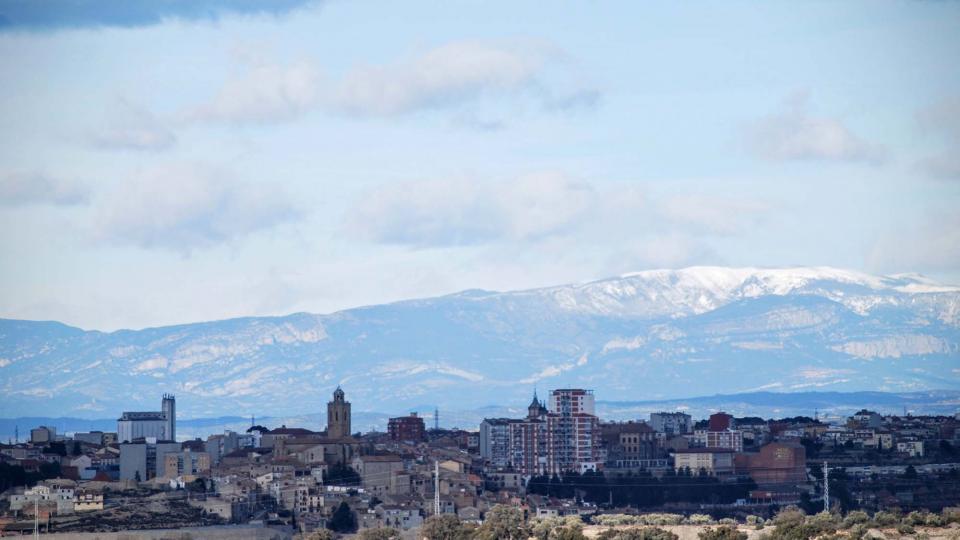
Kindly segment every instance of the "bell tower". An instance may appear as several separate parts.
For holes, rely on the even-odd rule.
[[[327,421],[328,419],[327,434],[328,438],[335,439],[347,438],[351,435],[351,403],[345,400],[345,395],[342,389],[338,386],[333,394],[333,400],[327,403]]]

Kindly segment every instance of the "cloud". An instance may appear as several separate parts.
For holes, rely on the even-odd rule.
[[[414,182],[381,188],[365,196],[347,215],[347,228],[354,235],[371,242],[421,247],[436,246],[473,245],[500,240],[533,240],[564,232],[577,224],[596,208],[597,195],[591,186],[557,173],[539,173],[520,177],[514,181],[485,183],[466,179]]]
[[[808,111],[809,94],[801,93],[789,99],[783,111],[763,117],[751,125],[747,132],[748,148],[759,158],[776,161],[823,161],[881,163],[886,158],[886,150],[882,146],[869,143],[855,134],[839,120],[834,118],[811,116]]]
[[[314,0],[42,0],[0,0],[0,32],[21,29],[39,31],[79,28],[126,27],[140,27],[156,25],[172,19],[192,21],[217,21],[224,17],[236,15],[281,15],[306,5],[318,3]]]
[[[302,61],[286,65],[282,65],[259,62],[249,67],[246,73],[227,81],[212,100],[188,112],[187,117],[192,120],[232,123],[247,123],[262,124],[289,121],[302,115],[317,103],[320,93],[320,72],[312,63]]]
[[[549,51],[543,47],[526,44],[473,41],[456,41],[431,49],[420,55],[391,65],[361,67],[349,72],[339,84],[332,103],[345,112],[362,115],[385,115],[400,114],[421,109],[437,108],[475,98],[485,94],[511,92],[523,89],[533,82],[549,56]]]
[[[932,177],[936,178],[952,180],[960,179],[960,95],[946,98],[918,112],[917,121],[922,131],[940,139],[942,143],[941,149],[919,160],[918,167]]]
[[[225,171],[194,163],[184,163],[156,169],[129,180],[101,209],[95,232],[98,239],[112,243],[149,248],[169,249],[186,254],[195,249],[210,247],[300,218],[299,210],[272,186],[236,180]]]
[[[170,148],[176,141],[176,137],[173,132],[168,129],[150,112],[136,106],[125,100],[120,100],[112,111],[108,113],[110,117],[104,125],[90,133],[89,140],[94,147],[102,149],[120,149],[154,151]]]
[[[38,173],[13,172],[0,175],[0,206],[18,206],[34,204],[73,205],[83,204],[87,202],[90,194],[88,188],[77,181],[53,177]]]

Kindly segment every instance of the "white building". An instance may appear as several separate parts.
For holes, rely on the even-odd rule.
[[[166,394],[163,397],[161,411],[149,412],[123,412],[118,421],[118,442],[130,442],[139,438],[154,438],[158,440],[176,441],[175,422],[175,396]]]

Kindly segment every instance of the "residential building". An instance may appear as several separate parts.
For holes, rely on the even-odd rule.
[[[589,470],[598,470],[602,468],[601,457],[601,436],[599,428],[599,419],[595,416],[594,398],[592,390],[576,389],[556,389],[551,394],[551,410],[546,416],[547,456],[547,470],[551,473],[561,473],[567,471],[585,472]]]
[[[734,450],[722,448],[691,448],[684,450],[677,450],[674,454],[674,467],[676,471],[688,471],[692,474],[704,473],[710,475],[726,475],[734,472]]]
[[[181,449],[181,444],[169,441],[158,441],[154,439],[139,439],[133,442],[120,444],[120,480],[136,480],[145,481],[165,476],[165,455],[169,453],[179,453]]]
[[[668,437],[674,435],[690,433],[693,425],[691,415],[680,412],[659,412],[650,414],[650,418],[649,425],[657,432],[666,434]]]
[[[767,489],[779,485],[791,485],[805,482],[807,478],[805,447],[796,443],[784,443],[774,442],[761,447],[758,452],[739,454],[735,457],[736,472],[748,474],[761,488]]]
[[[645,468],[653,462],[650,462],[658,457],[658,441],[655,430],[644,422],[625,422],[601,423],[600,428],[603,446],[606,450],[606,466],[617,468]]]
[[[710,448],[724,448],[739,452],[743,452],[743,432],[733,429],[727,429],[722,431],[704,430],[696,430],[694,434],[694,441],[696,446]]]
[[[408,416],[392,418],[388,420],[388,433],[391,439],[395,441],[420,442],[426,439],[426,432],[424,420],[415,412],[411,412]]]
[[[56,431],[55,427],[41,426],[36,428],[31,429],[30,436],[30,442],[33,444],[45,444],[56,440]]]

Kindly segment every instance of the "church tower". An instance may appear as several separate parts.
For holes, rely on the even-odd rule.
[[[533,396],[533,399],[531,403],[528,407],[528,419],[536,419],[547,414],[547,410],[545,406],[538,398],[537,394],[535,389]]]
[[[338,386],[333,395],[333,400],[328,402],[327,411],[328,426],[327,427],[327,437],[333,439],[339,439],[351,436],[351,406],[350,402],[345,401],[345,395],[342,389]]]

